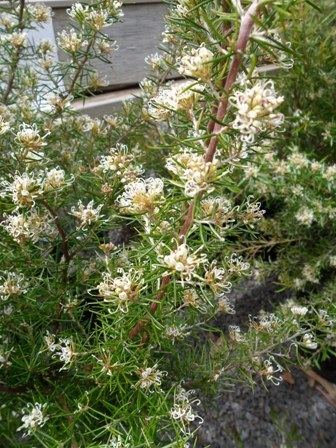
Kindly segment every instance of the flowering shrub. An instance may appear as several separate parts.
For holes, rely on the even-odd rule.
[[[248,182],[246,194],[257,194],[267,212],[259,227],[259,242],[248,241],[242,253],[252,256],[256,274],[260,277],[275,273],[282,288],[290,288],[306,310],[307,328],[311,324],[314,314],[318,326],[322,322],[320,317],[325,316],[323,328],[319,329],[320,344],[312,343],[310,348],[315,349],[314,362],[318,363],[334,352],[335,344],[334,328],[336,308],[333,302],[335,283],[335,197],[336,177],[334,129],[335,113],[329,101],[335,94],[334,68],[330,62],[331,55],[335,53],[333,28],[324,27],[316,34],[317,16],[327,24],[333,20],[332,3],[327,0],[318,5],[322,8],[319,13],[306,7],[300,8],[299,17],[304,18],[305,26],[292,22],[286,31],[285,39],[291,38],[291,48],[294,54],[294,63],[285,80],[279,78],[279,88],[287,99],[283,109],[287,117],[291,117],[284,126],[284,136],[289,144],[268,142],[268,151],[264,148],[242,168],[242,174]],[[306,57],[307,51],[315,53],[315,63],[311,63]]]
[[[104,85],[92,68],[96,58],[104,60],[115,47],[103,30],[122,19],[121,4],[115,0],[74,4],[68,11],[72,26],[58,35],[57,44],[67,55],[67,62],[55,62],[53,46],[47,41],[31,42],[27,33],[51,18],[49,8],[20,0],[3,6],[1,13],[0,107],[1,159],[1,257],[0,294],[1,300],[0,391],[6,398],[1,409],[1,439],[4,444],[33,446],[142,447],[187,447],[194,443],[197,426],[203,421],[197,410],[197,389],[201,384],[211,387],[216,381],[241,372],[244,377],[258,375],[277,384],[287,359],[301,350],[312,351],[318,347],[317,328],[331,329],[333,322],[326,309],[309,310],[296,303],[287,303],[276,313],[252,318],[247,333],[233,326],[214,343],[205,336],[211,331],[210,320],[218,313],[235,313],[228,296],[233,284],[251,272],[249,262],[240,254],[246,251],[246,240],[256,243],[265,213],[257,196],[249,191],[251,185],[247,170],[259,169],[261,154],[270,161],[273,156],[266,139],[276,144],[283,134],[285,117],[279,110],[284,98],[266,75],[269,62],[279,69],[289,66],[290,49],[276,40],[275,33],[303,4],[300,0],[215,2],[175,1],[167,20],[162,53],[147,57],[152,72],[141,84],[142,98],[133,104],[125,104],[121,114],[95,119],[78,114],[72,106],[73,100]],[[307,203],[295,212],[301,227],[315,222]],[[186,80],[166,82],[173,70]]]

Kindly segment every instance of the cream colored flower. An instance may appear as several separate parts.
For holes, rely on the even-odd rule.
[[[22,425],[16,430],[18,431],[25,430],[24,436],[32,434],[38,427],[42,427],[46,422],[48,418],[44,413],[45,409],[47,405],[45,404],[36,403],[32,404],[33,403],[28,403],[25,408],[22,409],[23,415],[21,419]]]
[[[117,198],[117,202],[121,210],[126,213],[138,214],[145,213],[150,213],[154,212],[158,204],[160,204],[164,198],[163,192],[164,188],[163,181],[159,178],[148,178],[146,179],[140,179],[126,185],[124,193]]]
[[[65,182],[65,174],[64,170],[63,170],[58,167],[47,171],[44,173],[43,186],[43,190],[46,191],[52,191],[60,188],[64,186]]]
[[[216,179],[217,172],[217,168],[219,164],[217,159],[215,159],[211,162],[206,162],[203,155],[199,154],[188,149],[184,149],[182,152],[170,157],[166,161],[166,168],[174,174],[179,180],[183,182],[185,195],[189,197],[193,197],[201,191],[206,189],[208,192],[212,191],[211,183]]]
[[[318,345],[312,333],[307,333],[303,335],[303,339],[301,345],[306,348],[313,350],[317,349]]]
[[[76,217],[79,221],[78,229],[85,228],[90,225],[98,221],[101,217],[100,212],[103,206],[102,203],[95,208],[94,207],[94,201],[92,200],[85,206],[80,199],[77,205],[71,208],[71,214]]]
[[[27,285],[24,275],[13,272],[6,272],[4,276],[0,276],[0,297],[2,300],[6,300],[10,297],[25,294],[27,291]]]
[[[43,192],[41,186],[41,179],[34,174],[26,172],[22,174],[18,174],[14,175],[12,182],[5,181],[1,182],[2,187],[4,188],[4,192],[8,192],[12,197],[14,203],[19,206],[26,206],[30,207],[34,205],[36,198],[40,196]]]
[[[128,312],[128,308],[130,303],[135,301],[138,298],[142,284],[141,273],[132,269],[126,272],[121,267],[118,271],[119,276],[112,277],[111,273],[107,272],[103,274],[103,281],[97,285],[98,292],[101,297],[103,297],[104,301],[115,305],[117,309],[125,313]]]
[[[160,386],[162,381],[162,378],[165,373],[157,369],[157,365],[156,363],[153,367],[149,367],[141,369],[137,372],[140,378],[138,382],[137,382],[135,386],[141,388],[139,389],[148,390],[152,387]]]
[[[182,83],[175,83],[168,86],[161,87],[156,95],[148,102],[147,111],[150,117],[158,121],[163,121],[171,117],[174,112],[181,110],[187,111],[193,108],[200,98],[204,88],[204,86],[194,81],[187,81]]]
[[[37,124],[30,125],[23,123],[20,127],[17,133],[16,137],[16,141],[23,147],[34,151],[38,151],[42,149],[46,144],[44,140],[46,136],[41,137],[36,125]]]
[[[30,7],[30,11],[34,19],[37,23],[46,23],[50,21],[52,14],[52,9],[41,3],[34,5],[29,5]]]
[[[171,250],[168,255],[158,255],[158,259],[160,264],[167,268],[167,273],[175,273],[181,277],[182,283],[184,280],[191,281],[193,277],[197,276],[197,270],[199,267],[204,265],[207,261],[206,255],[204,254],[191,253],[189,247],[185,244],[180,244],[175,250]]]
[[[312,223],[313,223],[315,219],[313,211],[311,210],[307,207],[303,207],[299,209],[300,210],[296,213],[295,217],[299,223],[307,226],[310,227]]]
[[[212,68],[211,64],[214,56],[212,52],[206,48],[204,42],[200,47],[189,50],[185,50],[186,54],[181,57],[177,62],[177,68],[180,74],[191,77],[200,79],[206,81],[210,79],[212,72]]]
[[[52,222],[53,220],[51,216],[47,214],[40,214],[34,210],[28,214],[16,213],[9,215],[5,215],[5,220],[1,223],[7,232],[11,235],[14,240],[20,244],[30,240],[33,242],[37,242],[41,237],[46,236],[51,238],[55,236],[55,229]]]
[[[73,28],[69,31],[63,30],[62,32],[58,34],[57,42],[59,47],[65,51],[67,52],[74,53],[80,50],[86,46],[87,45],[87,41],[83,40],[82,36],[77,33]]]
[[[267,81],[262,80],[257,82],[254,86],[246,88],[244,92],[240,91],[236,91],[230,98],[230,102],[237,110],[237,114],[232,126],[236,129],[240,131],[242,141],[249,143],[253,143],[256,136],[259,132],[275,128],[281,125],[284,118],[282,114],[274,112],[284,100],[284,98],[276,95],[273,82],[269,80]]]

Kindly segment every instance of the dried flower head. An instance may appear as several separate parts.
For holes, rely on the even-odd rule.
[[[150,390],[151,387],[156,387],[161,385],[162,379],[162,378],[165,373],[157,369],[157,365],[156,363],[153,367],[149,367],[141,369],[137,372],[140,378],[136,384],[135,386],[140,388],[141,389],[146,390]]]
[[[0,277],[0,297],[2,300],[6,300],[10,297],[25,294],[27,291],[27,283],[24,276],[20,274],[13,272],[5,272],[5,274]]]

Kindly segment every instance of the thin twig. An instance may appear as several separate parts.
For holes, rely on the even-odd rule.
[[[213,133],[204,156],[205,162],[212,162],[217,148],[219,134],[223,129],[222,122],[228,110],[228,96],[230,91],[236,80],[244,51],[245,51],[252,29],[255,16],[262,0],[254,0],[242,18],[236,46],[235,55],[231,64],[228,75],[225,82],[224,91],[218,107]],[[201,191],[198,196],[189,204],[187,212],[185,216],[183,224],[179,233],[179,239],[184,240],[194,221],[194,211],[196,200],[203,195]],[[160,288],[155,298],[155,300],[151,305],[150,310],[153,314],[157,310],[158,305],[163,298],[167,287],[171,281],[171,276],[164,276],[161,282]],[[135,338],[148,322],[144,320],[139,320],[129,333],[131,339]]]
[[[20,58],[21,47],[18,47],[15,52],[11,69],[10,77],[8,82],[7,87],[3,95],[3,103],[6,104],[13,87],[16,72]],[[25,4],[25,0],[20,0],[20,4],[18,22],[18,28],[21,32],[22,31],[24,27],[24,22],[23,17]]]
[[[97,33],[95,32],[85,51],[85,54],[83,58],[80,62],[74,77],[68,89],[68,92],[66,96],[67,97],[71,94],[76,85],[77,81],[81,74],[85,65],[88,60],[90,51],[94,44],[96,39],[96,35]]]
[[[56,211],[45,201],[43,200],[42,202],[45,207],[50,213],[53,216],[55,224],[62,241],[61,248],[62,246],[62,251],[66,262],[68,263],[71,261],[71,257],[69,249],[68,241],[67,236],[63,228]]]

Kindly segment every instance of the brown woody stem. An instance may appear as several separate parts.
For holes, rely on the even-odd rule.
[[[217,109],[216,118],[213,128],[213,133],[205,153],[204,158],[206,162],[212,162],[217,149],[218,139],[218,135],[223,129],[222,122],[227,112],[229,103],[229,94],[236,80],[239,70],[243,54],[246,49],[247,45],[253,27],[254,19],[262,0],[254,0],[243,16],[242,18],[235,50],[235,55],[232,61],[224,86],[224,91]],[[179,233],[179,240],[184,240],[194,221],[194,211],[196,199],[189,204],[187,212],[185,216],[184,221]],[[156,311],[160,302],[163,298],[167,287],[171,281],[171,277],[167,275],[162,278],[160,288],[150,308],[151,314]],[[138,321],[129,334],[130,339],[135,338],[142,330],[148,321],[143,319]],[[202,196],[203,192],[199,192],[198,198]]]

